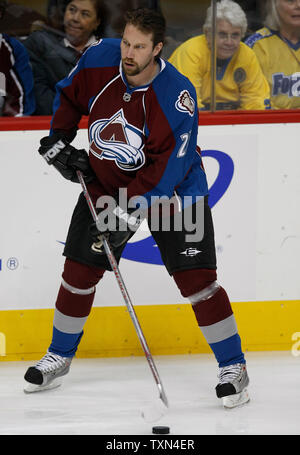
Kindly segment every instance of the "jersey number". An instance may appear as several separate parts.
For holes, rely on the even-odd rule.
[[[177,158],[181,158],[182,157],[186,154],[190,138],[191,132],[187,133],[185,133],[180,136],[182,143],[179,149],[177,154]]]

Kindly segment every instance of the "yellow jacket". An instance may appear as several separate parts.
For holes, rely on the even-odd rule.
[[[217,109],[246,109],[248,110],[265,109],[270,107],[270,93],[268,84],[262,72],[255,54],[248,46],[241,42],[239,48],[230,60],[229,58],[219,70],[217,66],[215,93],[216,91],[216,97]],[[168,61],[173,65],[192,82],[196,90],[199,109],[209,109],[210,105],[211,87],[211,52],[208,46],[205,35],[200,35],[192,38],[181,44],[173,53]]]
[[[280,37],[279,33],[266,27],[259,30],[253,35],[247,38],[246,42],[253,50],[256,54],[270,87],[271,95],[271,102],[272,108],[279,109],[291,109],[300,108],[300,41],[296,46]]]

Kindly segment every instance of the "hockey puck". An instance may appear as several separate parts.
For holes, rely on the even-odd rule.
[[[152,427],[152,433],[155,434],[169,434],[170,430],[171,429],[167,426],[156,426]]]

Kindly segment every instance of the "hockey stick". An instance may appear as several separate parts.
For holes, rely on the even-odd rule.
[[[125,303],[137,333],[140,342],[143,349],[151,371],[159,391],[159,398],[167,409],[168,407],[168,400],[161,380],[149,348],[142,330],[137,317],[132,303],[119,269],[118,265],[107,238],[103,234],[102,239],[104,248],[111,267],[114,273]],[[81,172],[77,171],[78,178],[83,190],[83,192],[93,218],[94,222],[97,222],[97,213],[91,199]]]

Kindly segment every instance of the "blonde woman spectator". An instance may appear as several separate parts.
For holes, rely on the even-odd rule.
[[[259,30],[253,35],[248,38],[246,42],[255,52],[270,86],[272,108],[279,109],[291,109],[300,108],[300,0],[268,0],[266,5],[267,7],[267,16],[265,22],[265,27]]]
[[[236,3],[230,0],[221,0],[217,5],[217,25],[216,48],[217,61],[215,89],[216,95],[216,108],[221,110],[228,109],[250,109],[261,110],[269,107],[269,100],[270,96],[268,84],[263,74],[255,54],[248,46],[241,42],[247,30],[247,18],[241,7]],[[197,93],[198,109],[203,110],[209,110],[211,101],[211,52],[212,8],[208,7],[206,19],[203,29],[204,34],[192,38],[182,44],[174,51],[169,60],[181,73],[188,77],[195,87]]]

